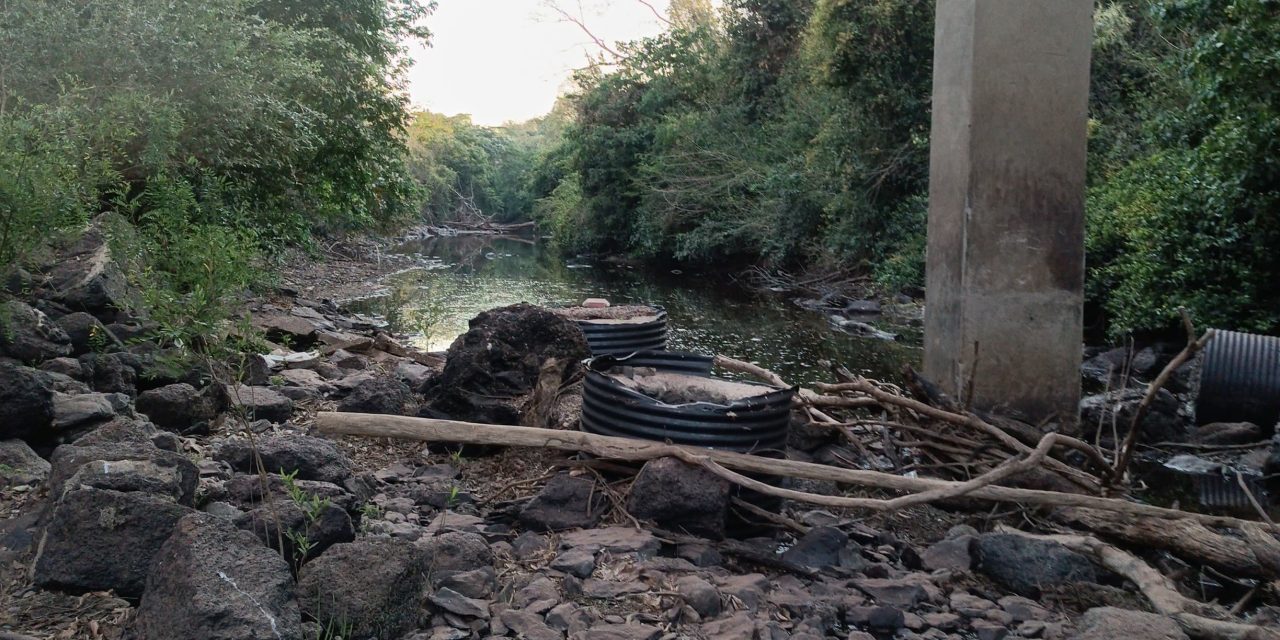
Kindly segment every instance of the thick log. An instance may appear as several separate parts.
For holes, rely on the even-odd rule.
[[[810,463],[766,458],[738,453],[578,432],[480,424],[400,416],[345,413],[318,413],[315,426],[324,433],[420,441],[545,448],[588,453],[601,458],[628,461],[645,461],[665,457],[702,457],[739,472],[832,481],[846,484],[912,493],[953,491],[960,483],[924,478],[911,478],[867,470],[845,469]],[[1193,513],[1108,498],[996,486],[982,486],[968,493],[966,497],[998,502],[1057,507],[1083,507],[1159,519],[1191,519],[1209,526],[1221,526],[1243,529],[1256,523],[1236,518]]]
[[[1118,514],[1088,509],[1063,509],[1054,513],[1054,519],[1064,523],[1088,529],[1103,536],[1117,539],[1136,546],[1161,549],[1171,552],[1187,560],[1206,563],[1232,575],[1270,580],[1280,577],[1280,541],[1266,532],[1262,524],[1247,527],[1239,531],[1239,537],[1220,534],[1192,520],[1164,521],[1126,518]]]

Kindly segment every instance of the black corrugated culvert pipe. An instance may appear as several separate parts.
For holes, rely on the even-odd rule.
[[[1196,422],[1201,425],[1219,422],[1249,422],[1259,426],[1265,435],[1272,435],[1280,418],[1280,337],[1276,337],[1219,330],[1206,347],[1202,362],[1196,410]]]
[[[592,308],[578,307],[556,310],[561,314],[575,321],[586,337],[593,356],[628,354],[644,351],[660,351],[666,349],[668,332],[666,311],[658,306],[620,306],[596,309]]]
[[[602,356],[588,361],[583,397],[582,427],[587,432],[603,435],[630,437],[749,453],[764,454],[781,452],[785,447],[795,389],[780,389],[758,384],[725,380],[710,376],[712,359],[705,356],[667,352],[643,352],[626,357]]]

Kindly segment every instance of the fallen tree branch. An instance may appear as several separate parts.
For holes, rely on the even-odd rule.
[[[1060,535],[1044,536],[1030,534],[1001,526],[1000,531],[1034,539],[1055,542],[1077,552],[1094,558],[1104,567],[1134,583],[1158,613],[1171,617],[1192,637],[1216,640],[1280,640],[1280,630],[1221,619],[1229,617],[1229,612],[1221,607],[1195,601],[1182,595],[1168,578],[1134,555],[1089,536],[1075,535]]]
[[[1176,370],[1202,350],[1216,335],[1215,330],[1209,328],[1200,339],[1196,338],[1196,330],[1186,309],[1182,307],[1180,311],[1187,334],[1187,344],[1182,351],[1169,362],[1151,384],[1132,417],[1128,431],[1118,452],[1116,461],[1108,480],[1108,485],[1115,486],[1121,484],[1133,453],[1140,428],[1160,390],[1165,386]]]
[[[1208,564],[1236,576],[1269,579],[1280,577],[1280,542],[1266,532],[1260,523],[1239,530],[1240,536],[1222,535],[1192,520],[1170,521],[1136,520],[1113,513],[1077,508],[1059,510],[1053,514],[1053,519],[1066,524],[1084,528],[1109,538],[1114,538],[1139,547],[1164,549],[1186,559]]]
[[[534,447],[588,453],[601,458],[628,461],[645,461],[664,457],[703,456],[727,468],[746,473],[824,480],[865,487],[915,493],[955,489],[959,483],[936,479],[904,477],[875,471],[841,468],[789,460],[781,460],[731,452],[579,432],[481,424],[402,416],[323,412],[316,415],[315,427],[323,433],[421,441],[503,446]],[[986,501],[1057,507],[1066,506],[1086,507],[1138,516],[1168,519],[1189,518],[1207,525],[1240,528],[1257,523],[1232,517],[1193,513],[1110,498],[990,485],[977,488],[965,496]]]
[[[897,406],[931,418],[963,426],[986,434],[994,438],[1003,445],[1018,453],[1029,454],[1032,448],[1001,429],[972,414],[960,414],[940,409],[919,401],[885,392],[861,377],[854,382],[834,384],[816,384],[817,389],[825,393],[850,391],[864,394],[876,400],[879,404]],[[1091,475],[1053,458],[1045,458],[1045,465],[1091,493],[1097,493],[1101,487],[1100,481]],[[1093,448],[1084,445],[1085,450]]]

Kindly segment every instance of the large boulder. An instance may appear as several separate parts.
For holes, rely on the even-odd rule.
[[[146,391],[139,395],[136,402],[136,409],[147,416],[153,423],[162,428],[180,433],[186,433],[214,419],[220,407],[213,394],[203,393],[188,383],[178,383]]]
[[[128,410],[130,400],[125,395],[93,393],[71,395],[55,392],[53,398],[54,417],[53,428],[61,434],[66,433],[74,429],[80,430],[107,422],[116,417],[118,410]]]
[[[136,597],[142,594],[149,567],[178,520],[193,510],[168,498],[140,492],[124,492],[87,487],[68,491],[56,503],[39,545],[33,569],[33,578],[36,586],[79,592],[113,589],[123,597]]]
[[[303,505],[290,500],[277,501],[250,511],[236,520],[237,526],[254,534],[268,547],[279,550],[283,542],[283,555],[295,566],[319,556],[335,544],[349,542],[355,539],[355,528],[350,515],[343,509],[321,498],[308,496]]]
[[[373,414],[403,415],[412,395],[409,387],[399,380],[390,376],[379,376],[354,388],[338,405],[338,411],[345,412]]]
[[[161,494],[178,503],[189,506],[194,504],[196,487],[199,479],[199,469],[192,461],[180,454],[137,441],[65,445],[57,448],[51,457],[51,470],[49,480],[50,495],[56,499],[65,492],[85,486],[122,491],[133,491]]]
[[[88,312],[98,317],[111,316],[117,312],[131,307],[137,298],[136,292],[130,288],[123,272],[113,260],[105,227],[109,224],[105,216],[95,221],[81,238],[59,253],[47,275],[46,293],[49,298],[74,310]]]
[[[38,364],[46,360],[69,355],[72,351],[71,340],[63,330],[43,313],[17,300],[11,300],[0,304],[0,356],[7,356],[32,365]]]
[[[27,440],[48,435],[54,419],[53,391],[46,383],[45,373],[28,368],[0,362],[0,438],[5,439],[17,438]]]
[[[213,516],[196,514],[181,519],[158,553],[146,578],[146,590],[135,618],[134,629],[140,640],[240,640],[244,639],[301,640],[306,636],[292,576],[288,565],[279,555],[263,546],[252,536]]]
[[[628,496],[628,511],[637,518],[654,521],[665,527],[712,537],[723,537],[730,499],[730,487],[728,482],[705,469],[689,465],[675,458],[662,458],[646,463],[637,476]]]
[[[446,365],[441,375],[433,377],[422,389],[431,400],[430,411],[456,419],[483,422],[518,423],[518,412],[508,404],[495,406],[492,398],[513,398],[532,391],[546,360],[555,358],[565,363],[562,380],[567,380],[578,372],[579,362],[591,355],[583,334],[572,321],[542,308],[526,304],[520,304],[484,312],[470,321],[470,330],[456,339],[448,350]]]
[[[537,531],[558,531],[577,528],[587,528],[597,525],[608,508],[607,498],[597,490],[594,482],[588,478],[571,476],[567,473],[560,473],[551,479],[537,496],[528,502],[519,513],[519,519],[528,528]]]
[[[20,440],[0,441],[0,487],[15,485],[34,485],[45,481],[48,477],[50,469],[50,463],[40,457],[24,442]]]
[[[138,371],[142,366],[141,359],[129,353],[122,352],[107,354],[92,353],[81,355],[78,359],[81,366],[82,378],[90,383],[95,390],[106,393],[120,393],[132,396],[137,395]]]
[[[979,536],[976,543],[977,555],[977,569],[1013,592],[1031,598],[1039,598],[1042,591],[1080,582],[1095,583],[1099,578],[1099,572],[1093,563],[1085,557],[1059,544],[1047,541],[1037,540],[1014,534],[992,533]]]
[[[417,628],[428,577],[433,568],[427,553],[410,542],[388,538],[365,538],[354,542],[336,545],[325,554],[303,567],[299,576],[299,597],[304,611],[324,628],[338,627],[350,630],[343,636],[355,638],[397,638]]]
[[[230,387],[228,393],[231,406],[240,411],[245,418],[250,421],[264,419],[276,423],[284,423],[291,417],[293,410],[293,404],[292,400],[268,387],[252,386],[238,384]]]
[[[341,485],[352,475],[352,465],[348,458],[330,441],[296,433],[278,433],[256,439],[257,452],[267,472],[296,473],[297,479],[316,480]],[[247,438],[230,438],[215,451],[214,458],[226,462],[239,471],[250,473],[258,472],[252,443]]]
[[[56,323],[68,336],[74,354],[79,355],[92,352],[119,351],[124,350],[124,344],[93,315],[83,312],[73,312],[58,319]]]

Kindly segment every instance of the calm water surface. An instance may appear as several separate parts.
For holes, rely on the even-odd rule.
[[[824,359],[879,378],[895,378],[903,362],[917,362],[921,354],[913,341],[888,342],[856,337],[833,330],[823,315],[802,309],[783,296],[750,292],[723,277],[687,272],[656,273],[635,268],[563,256],[541,242],[521,239],[464,236],[416,241],[400,247],[399,251],[414,257],[419,266],[388,278],[389,289],[384,295],[347,304],[353,310],[384,315],[397,330],[414,335],[419,348],[442,351],[467,328],[468,320],[487,309],[524,302],[547,306],[569,306],[591,297],[605,297],[615,304],[657,304],[669,312],[669,349],[723,355],[753,361],[778,373],[792,383],[807,384],[832,379],[818,363]]]

